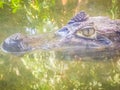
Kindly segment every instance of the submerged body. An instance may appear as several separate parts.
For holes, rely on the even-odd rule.
[[[97,52],[103,53],[104,52],[113,52],[120,49],[120,20],[113,20],[107,17],[100,16],[94,17],[88,17],[88,15],[84,12],[80,12],[75,16],[63,27],[59,30],[55,32],[55,36],[57,37],[51,37],[51,39],[46,38],[41,35],[39,36],[27,36],[20,33],[15,34],[11,36],[6,39],[5,40],[2,45],[2,49],[7,52],[14,53],[25,53],[33,50],[40,49],[44,50],[45,49],[56,50],[61,48],[61,52],[63,50],[74,53],[78,54],[82,54],[81,55],[87,52],[87,55],[89,52],[90,56],[92,52],[93,56]]]

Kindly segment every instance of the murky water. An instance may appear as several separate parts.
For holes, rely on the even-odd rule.
[[[53,50],[54,51],[42,51],[38,50],[36,51],[30,52],[20,56],[13,55],[0,51],[0,90],[119,90],[120,88],[120,61],[119,54],[115,57],[113,58],[105,57],[95,60],[92,59],[94,58],[88,57],[84,57],[85,61],[80,57],[76,56],[73,52],[57,52]],[[111,18],[116,19],[120,19],[120,9],[119,0],[56,0],[54,3],[54,0],[49,1],[45,0],[42,1],[38,3],[33,0],[34,1],[32,1],[28,3],[26,2],[23,6],[18,9],[16,13],[11,13],[13,9],[11,9],[6,4],[3,9],[0,9],[0,44],[7,37],[13,34],[18,32],[23,33],[27,35],[37,35],[43,33],[53,33],[60,28],[66,24],[76,13],[80,11],[84,11],[90,15],[88,16],[108,16]]]

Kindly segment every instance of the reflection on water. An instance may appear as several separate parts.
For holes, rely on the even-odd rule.
[[[120,61],[119,54],[115,57],[108,60],[105,58],[101,60],[96,61],[89,57],[85,57],[86,61],[82,61],[82,58],[74,55],[73,53],[73,57],[71,57],[72,55],[67,52],[61,53],[62,52],[48,51],[37,51],[31,52],[19,57],[13,55],[7,54],[1,51],[0,52],[0,89],[3,90],[80,90],[101,90],[99,89],[108,90],[119,90],[120,82]],[[3,9],[0,9],[0,42],[1,42],[7,37],[14,33],[19,32],[31,35],[33,34],[37,34],[49,32],[53,32],[65,25],[70,19],[76,13],[82,10],[86,12],[91,16],[96,16],[100,15],[103,16],[108,16],[114,19],[116,18],[120,18],[120,9],[119,0],[56,0],[58,1],[52,0],[45,0],[41,1],[37,0],[31,0],[28,2],[22,3],[24,7],[21,7],[21,3],[17,2],[14,2],[10,4],[15,8],[10,8],[7,4],[3,5]],[[3,1],[0,1],[0,5],[2,5]],[[11,13],[11,10],[13,10],[14,13]],[[18,5],[17,6],[16,9],[14,5]],[[13,0],[8,0],[11,1]]]

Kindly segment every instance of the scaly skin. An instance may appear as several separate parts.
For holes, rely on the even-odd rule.
[[[56,49],[61,48],[68,49],[72,48],[72,50],[77,48],[77,53],[79,53],[78,51],[86,51],[93,52],[91,51],[97,52],[95,51],[114,50],[119,50],[120,48],[120,20],[113,20],[107,17],[100,16],[94,17],[88,17],[88,15],[84,12],[80,12],[75,16],[63,27],[54,33],[56,37],[55,37],[48,40],[41,36],[27,36],[20,33],[14,34],[6,39],[5,40],[2,45],[2,49],[7,52],[14,53],[19,53],[23,52],[23,53],[31,51],[37,49]]]

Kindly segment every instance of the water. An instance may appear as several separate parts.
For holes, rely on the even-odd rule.
[[[119,54],[117,57],[111,58],[104,57],[104,59],[94,60],[92,58],[88,57],[84,57],[85,61],[82,60],[83,58],[76,56],[71,52],[67,52],[61,53],[53,51],[42,51],[38,50],[36,51],[30,52],[24,55],[18,56],[13,55],[0,51],[0,90],[119,90],[120,88],[120,61]],[[7,37],[13,34],[18,32],[23,33],[29,35],[36,35],[43,33],[48,33],[46,32],[52,33],[54,32],[63,26],[78,12],[83,10],[91,16],[108,16],[111,18],[116,19],[114,18],[119,19],[120,17],[120,9],[119,0],[56,0],[54,3],[54,0],[49,1],[45,0],[37,2],[33,1],[29,2],[24,2],[18,9],[15,14],[11,12],[15,12],[16,9],[14,5],[12,9],[6,5],[4,5],[4,9],[0,9],[0,44]],[[15,4],[18,5],[19,7],[19,4]]]

